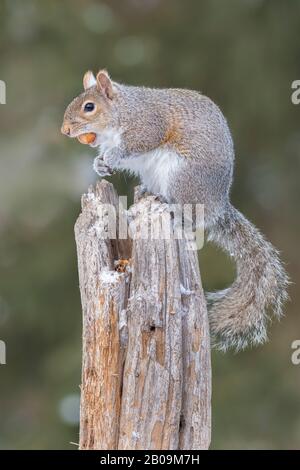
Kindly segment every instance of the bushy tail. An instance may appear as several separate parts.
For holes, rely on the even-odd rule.
[[[228,348],[243,349],[250,345],[256,345],[264,342],[267,338],[266,329],[269,317],[268,310],[273,309],[274,315],[279,318],[282,314],[282,306],[287,297],[286,289],[288,284],[288,277],[282,265],[276,250],[241,213],[229,204],[225,213],[209,231],[209,238],[226,251],[236,261],[237,277],[231,287],[222,291],[207,294],[212,341],[212,346],[225,352]]]

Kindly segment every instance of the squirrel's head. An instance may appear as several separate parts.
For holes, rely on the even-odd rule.
[[[83,134],[93,133],[96,134],[96,138],[90,145],[97,146],[97,135],[101,133],[108,126],[111,119],[115,91],[114,86],[106,70],[100,70],[96,76],[90,71],[86,72],[83,78],[83,82],[84,92],[77,96],[68,106],[65,112],[61,132],[71,138],[78,137]]]

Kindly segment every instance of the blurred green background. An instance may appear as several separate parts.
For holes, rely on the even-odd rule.
[[[83,73],[88,69],[107,68],[114,79],[132,84],[166,87],[183,87],[201,90],[219,104],[228,119],[234,137],[237,158],[232,199],[235,205],[260,228],[281,252],[294,283],[290,289],[291,300],[281,323],[272,325],[269,343],[263,347],[238,354],[213,353],[213,416],[212,449],[269,448],[300,448],[300,368],[291,363],[291,342],[300,338],[299,306],[300,298],[296,285],[300,276],[299,233],[300,107],[291,103],[291,82],[300,78],[300,1],[264,0],[134,0],[111,1],[81,0],[0,0],[0,78],[7,83],[7,105],[0,105],[0,337],[7,344],[7,365],[0,365],[0,449],[72,449],[78,440],[78,408],[81,358],[81,308],[79,295],[73,226],[80,209],[80,196],[97,177],[92,170],[94,151],[64,137],[60,133],[63,112],[70,99],[81,91]],[[205,289],[220,289],[232,281],[235,270],[225,256],[212,247],[207,247],[200,252],[203,281]],[[132,194],[133,181],[120,175],[111,178],[120,194]]]

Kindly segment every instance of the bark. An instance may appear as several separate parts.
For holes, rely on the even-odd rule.
[[[137,200],[128,212],[119,209],[118,197],[112,185],[103,179],[82,198],[82,210],[75,227],[83,317],[83,351],[80,419],[80,449],[143,449],[147,450],[172,449],[208,449],[210,441],[211,419],[211,375],[209,333],[206,307],[198,264],[197,252],[189,249],[189,243],[186,239],[178,240],[174,237],[168,207],[150,196]],[[126,240],[119,227],[121,221],[125,226],[124,219],[129,222],[130,236]],[[108,220],[108,214],[114,219],[114,207],[116,214],[117,230],[111,230]],[[165,237],[159,236],[163,227]]]

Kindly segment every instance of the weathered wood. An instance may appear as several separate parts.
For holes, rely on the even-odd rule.
[[[80,449],[205,449],[209,447],[211,423],[210,409],[211,377],[209,334],[206,308],[198,265],[197,252],[189,250],[187,240],[175,240],[171,226],[168,208],[152,196],[145,197],[135,202],[128,213],[131,240],[121,240],[116,232],[116,239],[111,239],[107,223],[108,203],[117,208],[118,202],[116,193],[112,185],[103,180],[82,199],[82,212],[75,226],[83,316],[83,351],[80,429]],[[121,258],[131,259],[130,271],[116,272],[114,263]],[[161,237],[163,227],[166,237]]]
[[[128,277],[127,273],[119,273],[114,270],[114,259],[120,255],[120,251],[125,252],[125,242],[121,241],[117,243],[109,238],[108,227],[106,216],[106,203],[117,207],[117,196],[111,185],[104,181],[97,186],[95,191],[91,188],[88,194],[82,197],[82,212],[75,225],[75,232],[78,256],[79,278],[83,311],[83,352],[81,398],[80,415],[80,449],[113,449],[117,447],[118,439],[121,398],[122,372],[124,352],[124,347],[121,343],[119,327],[119,321],[122,313],[126,308],[128,293],[128,287],[126,283]]]
[[[180,449],[189,449],[194,450],[205,449],[209,448],[211,437],[211,372],[209,326],[208,322],[206,304],[202,288],[197,255],[196,251],[187,251],[187,243],[183,240],[178,241],[180,264],[181,268],[180,273],[181,278],[182,304],[183,343],[182,347],[183,367],[182,425],[180,431]]]
[[[121,419],[119,449],[178,449],[181,402],[182,374],[182,324],[179,270],[176,240],[155,240],[142,238],[150,213],[152,217],[152,222],[160,226],[164,216],[170,214],[159,211],[161,206],[152,196],[138,202],[134,209],[135,237],[132,256],[133,262],[128,317],[129,339],[123,381],[122,414]]]

